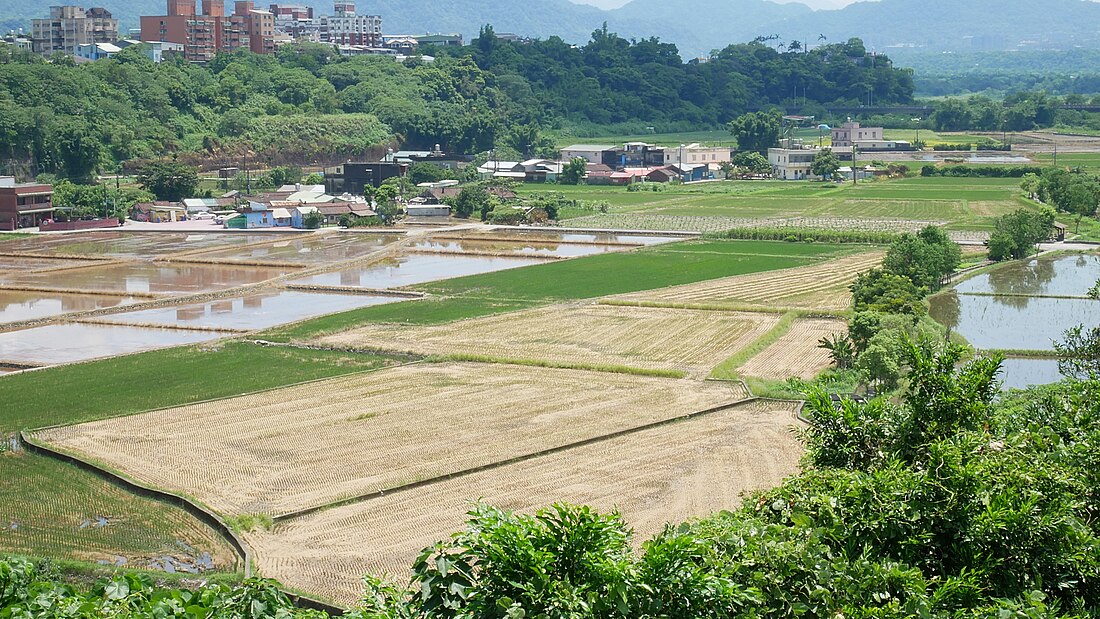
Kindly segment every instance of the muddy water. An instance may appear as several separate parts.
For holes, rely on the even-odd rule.
[[[0,365],[4,362],[46,365],[79,361],[164,347],[195,343],[216,339],[220,335],[207,332],[78,324],[61,324],[5,333],[0,333]]]
[[[68,290],[94,290],[175,295],[220,290],[248,284],[258,283],[291,272],[283,268],[203,265],[193,264],[160,264],[138,263],[56,272],[0,275],[0,283],[11,286],[43,287]]]
[[[0,290],[0,324],[56,316],[72,312],[88,311],[125,305],[136,301],[131,297],[115,297],[95,295],[77,295],[50,293],[37,293]]]
[[[130,312],[108,316],[104,320],[121,323],[154,324],[169,326],[177,325],[203,327],[215,327],[248,330],[263,329],[312,317],[398,301],[403,299],[375,295],[333,294],[285,291],[268,294],[253,295],[241,298],[220,300],[202,304]]]
[[[1075,255],[1071,256],[1047,256],[1025,262],[1012,263],[960,283],[955,289],[960,293],[976,293],[1036,295],[1083,296],[1100,278],[1100,255]]]
[[[95,264],[95,261],[81,260],[73,260],[38,258],[8,257],[0,256],[0,272],[5,271],[31,271],[49,269],[57,269],[91,265]]]
[[[1084,322],[1093,325],[1100,324],[1100,300],[1004,296],[973,296],[950,291],[932,299],[930,313],[933,318],[956,331],[978,349],[1052,350],[1053,341],[1060,341],[1065,330]]]
[[[520,243],[477,239],[459,241],[453,240],[423,241],[415,244],[414,248],[420,250],[454,252],[476,252],[553,257],[577,257],[613,251],[623,251],[630,248],[619,245],[563,244],[548,242],[532,242]]]
[[[999,378],[1003,383],[1003,389],[1023,389],[1033,385],[1039,385],[1050,384],[1058,381],[1062,378],[1059,372],[1057,360],[1051,359],[1006,358],[1002,365],[1002,372]]]
[[[135,233],[116,231],[95,231],[91,232],[45,236],[37,236],[0,243],[0,251],[38,253],[48,255],[81,255],[126,258],[149,258],[210,247],[239,245],[271,239],[272,235],[224,233],[161,233],[157,232]]]
[[[378,289],[393,288],[543,263],[546,261],[534,258],[459,256],[424,254],[415,254],[384,261],[364,267],[317,275],[292,282],[298,284],[325,286],[339,286]]]
[[[286,262],[307,264],[344,261],[361,257],[403,239],[403,234],[369,234],[345,233],[339,234],[296,236],[270,244],[260,246],[238,249],[217,250],[202,254],[201,258],[231,261],[259,262],[268,261]]]

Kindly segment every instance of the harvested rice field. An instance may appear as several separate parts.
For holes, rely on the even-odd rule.
[[[225,514],[265,513],[278,515],[526,455],[744,400],[748,395],[739,383],[701,382],[582,371],[479,364],[411,365],[256,394],[44,431],[35,435],[59,448],[78,453],[151,484],[196,498]]]
[[[851,302],[850,285],[860,273],[880,265],[884,252],[873,251],[801,267],[712,280],[691,284],[624,295],[614,298],[619,300],[676,305],[740,308],[747,307],[817,310],[839,312],[849,309]]]
[[[831,361],[828,351],[818,347],[818,343],[822,338],[835,334],[844,334],[847,328],[846,322],[842,320],[818,319],[800,319],[795,322],[789,331],[765,349],[754,356],[737,370],[740,375],[779,380],[795,377],[807,380],[811,379],[831,365]]]
[[[561,305],[439,325],[413,327],[395,324],[376,324],[320,339],[322,345],[434,355],[452,355],[597,366],[621,366],[644,369],[681,371],[704,376],[714,367],[764,334],[778,322],[780,316],[771,314],[662,308],[621,307],[601,305]]]
[[[801,447],[792,429],[797,426],[796,404],[756,401],[674,425],[655,428],[525,461],[392,494],[277,524],[271,533],[258,532],[249,536],[260,572],[297,589],[309,591],[344,604],[354,602],[361,594],[363,573],[388,574],[403,582],[408,576],[408,568],[421,550],[462,527],[470,499],[482,498],[486,503],[506,509],[528,512],[559,501],[590,505],[599,510],[621,510],[639,542],[660,531],[666,522],[677,523],[740,504],[742,493],[777,486],[784,477],[797,473]]]

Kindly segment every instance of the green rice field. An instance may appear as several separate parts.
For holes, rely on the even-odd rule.
[[[812,220],[815,227],[879,229],[882,220],[916,222],[911,227],[919,227],[919,222],[943,222],[949,230],[964,232],[987,232],[995,218],[1028,204],[1014,179],[930,177],[910,177],[901,179],[881,179],[869,182],[839,184],[808,181],[729,181],[662,187],[660,191],[627,191],[626,187],[586,186],[523,187],[520,192],[555,191],[577,202],[562,225],[591,228],[664,229],[712,232],[730,228],[774,224],[775,220],[795,218]],[[600,203],[606,203],[608,213],[599,213],[596,209]]]
[[[0,382],[0,466],[0,552],[113,564],[125,561],[126,567],[163,569],[163,557],[172,556],[193,567],[208,552],[220,569],[234,568],[234,556],[229,546],[214,532],[181,509],[134,495],[79,468],[15,448],[13,436],[24,429],[82,422],[255,391],[385,366],[392,360],[373,356],[262,347],[238,341],[222,345],[175,348],[6,376]]]

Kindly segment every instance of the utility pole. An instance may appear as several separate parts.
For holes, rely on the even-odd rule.
[[[856,164],[858,148],[854,143],[852,149],[852,165],[853,183],[854,185],[858,183],[858,179],[857,162]]]

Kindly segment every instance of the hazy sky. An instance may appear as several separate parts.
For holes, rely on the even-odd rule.
[[[840,8],[855,1],[856,0],[796,0],[812,8]],[[572,0],[573,2],[578,3],[588,4],[606,9],[619,7],[627,3],[630,0]],[[779,2],[787,2],[795,0],[775,0]]]

